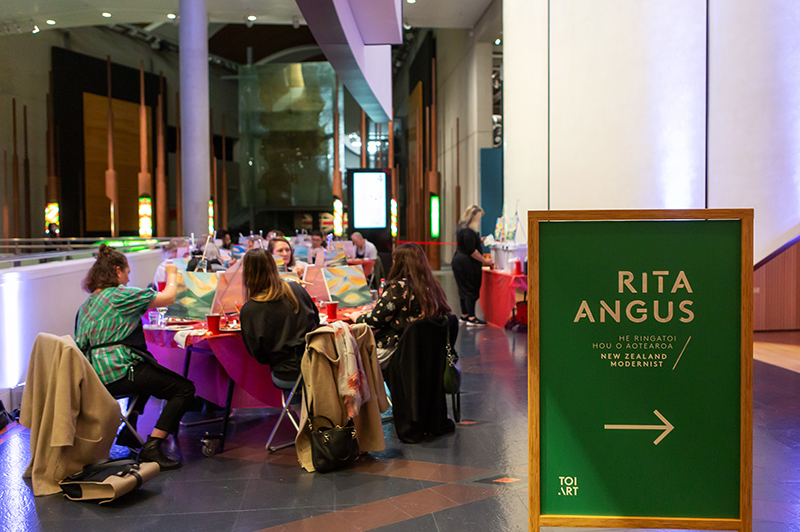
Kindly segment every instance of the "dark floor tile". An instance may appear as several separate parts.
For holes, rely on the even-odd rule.
[[[428,514],[422,516],[380,527],[371,529],[376,532],[410,532],[433,531],[437,531],[436,523],[432,514]]]
[[[516,494],[512,492],[502,492],[495,496],[441,511],[433,514],[436,525],[436,530],[442,532],[462,532],[468,530],[486,530],[511,532],[528,530],[528,511]]]
[[[138,518],[114,517],[107,517],[103,519],[91,519],[42,521],[37,524],[35,528],[29,529],[43,532],[132,532],[140,530],[137,525]]]
[[[332,512],[332,508],[320,508],[292,508],[249,510],[244,510],[240,511],[233,529],[234,532],[252,532],[302,520]]]
[[[333,474],[318,474],[306,473],[286,480],[276,476],[266,478],[250,479],[247,483],[246,490],[240,506],[240,510],[251,510],[293,508],[324,508],[331,512],[334,508],[335,494],[335,479]]]
[[[236,522],[238,512],[216,512],[214,513],[198,513],[167,515],[147,516],[141,517],[136,524],[136,532],[160,532],[176,530],[190,530],[194,532],[227,532],[233,530]]]
[[[436,482],[413,480],[404,478],[382,477],[369,474],[338,472],[335,477],[334,504],[336,510],[385,499],[421,490],[437,485]]]

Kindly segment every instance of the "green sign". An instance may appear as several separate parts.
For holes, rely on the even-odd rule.
[[[647,518],[739,520],[742,465],[742,220],[703,220],[537,221],[538,227],[538,257],[538,329],[538,398],[539,429],[538,513],[542,516],[613,516],[646,518],[634,526],[648,527]]]

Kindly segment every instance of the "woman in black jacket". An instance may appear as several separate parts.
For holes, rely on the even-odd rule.
[[[485,322],[476,318],[475,313],[475,305],[479,297],[482,280],[482,269],[484,265],[491,266],[492,260],[484,257],[482,251],[482,243],[479,233],[480,221],[484,212],[482,208],[476,205],[472,205],[465,210],[461,221],[457,227],[456,235],[457,249],[452,261],[452,268],[458,289],[462,313],[460,318],[469,326],[484,326]]]
[[[247,350],[260,364],[269,364],[275,385],[280,388],[291,389],[300,373],[300,363],[305,347],[305,335],[319,327],[319,312],[312,299],[299,283],[284,281],[279,275],[274,259],[264,249],[254,249],[246,253],[243,260],[243,282],[247,300],[241,309],[241,322],[243,338]]]

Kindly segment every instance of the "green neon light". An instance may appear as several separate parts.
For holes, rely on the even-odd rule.
[[[438,238],[440,233],[440,222],[439,201],[439,197],[435,195],[431,195],[431,238]]]

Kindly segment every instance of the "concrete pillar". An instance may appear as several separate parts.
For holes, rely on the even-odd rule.
[[[182,147],[181,157],[183,184],[182,190],[183,208],[183,226],[185,234],[193,233],[198,237],[208,231],[208,211],[210,170],[209,123],[208,23],[205,0],[180,0],[180,92]]]

